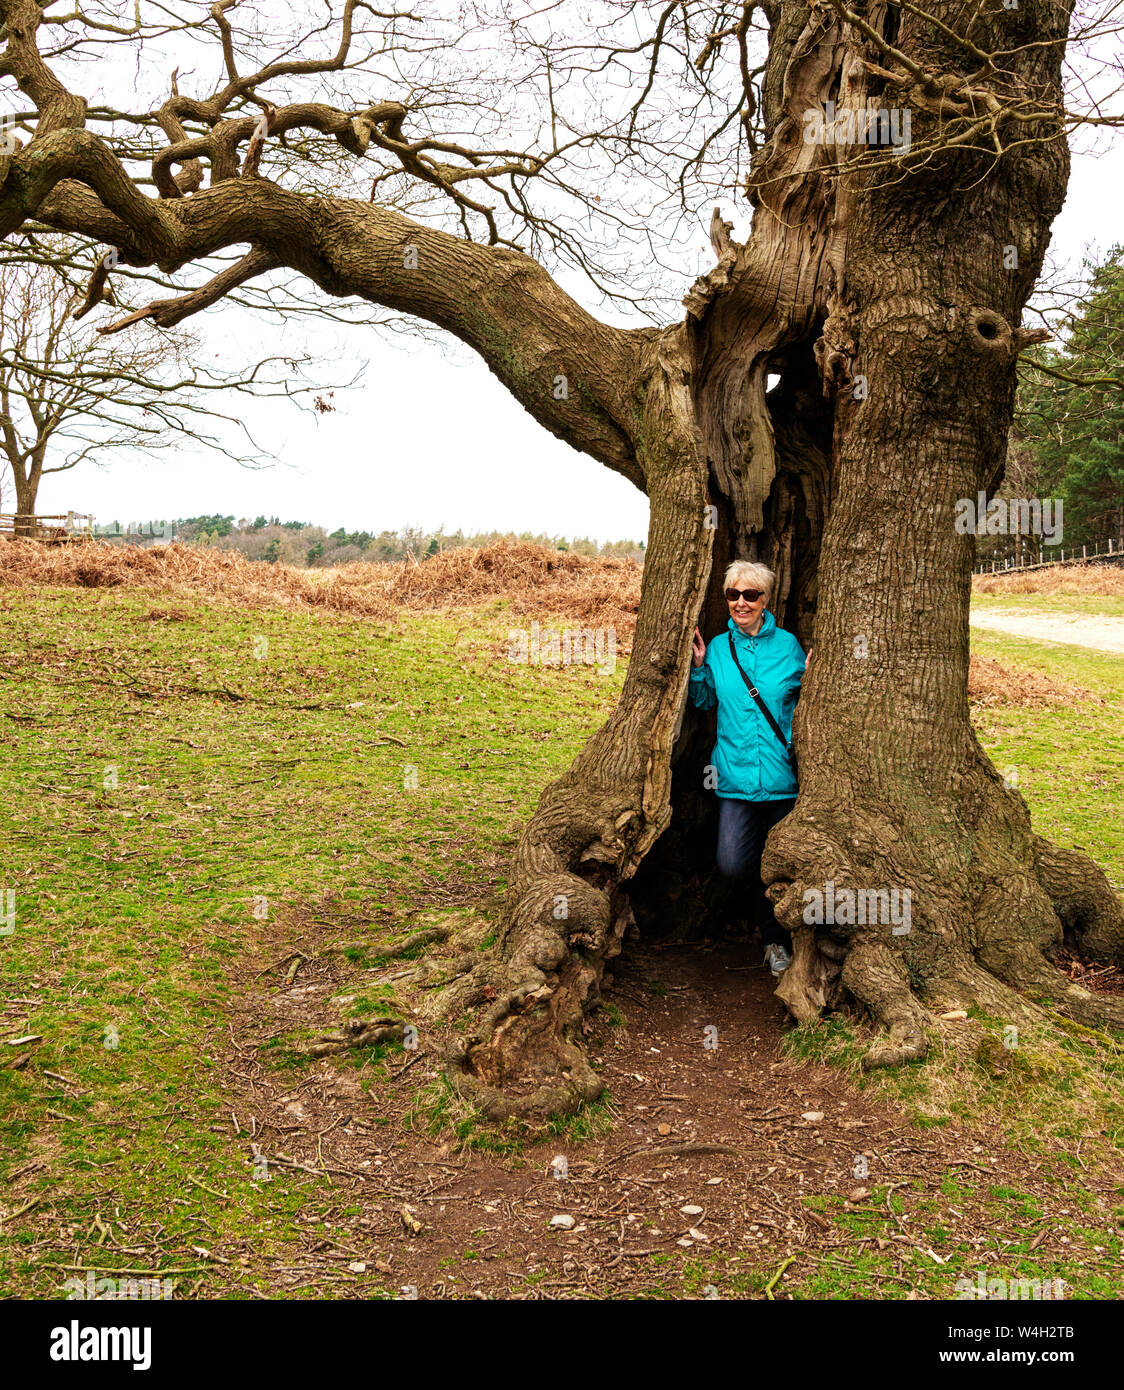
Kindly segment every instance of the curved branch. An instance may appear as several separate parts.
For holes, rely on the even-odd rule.
[[[576,303],[535,260],[519,251],[470,242],[416,222],[391,209],[348,199],[315,197],[283,189],[264,178],[233,181],[199,191],[189,199],[153,200],[143,196],[97,136],[73,129],[52,136],[31,170],[21,166],[18,181],[24,196],[14,204],[6,184],[0,203],[0,232],[33,213],[47,225],[118,245],[129,264],[155,264],[168,272],[230,246],[248,242],[257,249],[219,280],[218,292],[273,264],[290,266],[336,297],[353,295],[440,326],[477,351],[522,405],[555,435],[645,487],[635,439],[640,423],[641,351],[656,329],[622,330],[600,322]],[[177,320],[221,297],[213,284],[194,294]],[[153,306],[149,318],[174,311]]]

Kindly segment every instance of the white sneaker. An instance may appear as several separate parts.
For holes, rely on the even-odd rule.
[[[768,965],[774,977],[780,977],[787,969],[791,963],[791,954],[781,943],[771,943],[765,947],[764,958],[764,963]]]

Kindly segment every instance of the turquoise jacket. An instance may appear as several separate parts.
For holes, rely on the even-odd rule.
[[[711,757],[717,776],[716,793],[722,797],[754,801],[779,800],[796,796],[798,785],[786,752],[753,700],[732,659],[725,632],[709,641],[703,665],[691,668],[689,692],[692,703],[703,710],[717,706],[717,741]],[[728,623],[742,668],[791,743],[793,713],[807,659],[794,635],[778,627],[772,613],[765,611],[760,631],[754,638],[743,633],[730,618]]]

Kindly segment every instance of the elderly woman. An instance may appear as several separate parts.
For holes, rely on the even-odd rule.
[[[794,806],[798,783],[791,753],[792,717],[807,660],[794,635],[780,628],[766,607],[775,583],[775,574],[761,564],[735,560],[725,573],[724,588],[729,610],[728,632],[706,644],[696,627],[689,690],[692,703],[703,710],[717,706],[717,741],[712,757],[720,808],[716,865],[725,877],[747,883],[749,913],[761,930],[765,961],[774,976],[780,976],[791,962],[791,937],[776,921],[759,872],[766,835]]]

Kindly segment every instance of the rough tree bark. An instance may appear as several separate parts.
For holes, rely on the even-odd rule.
[[[601,1086],[579,1047],[583,1014],[632,917],[648,930],[697,931],[713,920],[713,822],[701,790],[711,726],[683,706],[693,611],[701,610],[704,634],[718,630],[727,614],[718,587],[731,557],[763,558],[779,573],[773,611],[814,649],[796,719],[801,788],[795,810],[770,837],[762,872],[795,943],[795,959],[776,992],[800,1022],[850,996],[886,1029],[863,1059],[871,1068],[923,1057],[939,1011],[975,1005],[1010,1022],[1042,1018],[1035,997],[1084,1022],[1124,1025],[1124,1006],[1074,987],[1049,961],[1066,937],[1093,957],[1124,960],[1124,913],[1100,870],[1083,855],[1054,848],[1032,833],[1026,802],[991,767],[970,726],[967,693],[971,541],[953,528],[954,501],[999,484],[1013,407],[1016,356],[1030,338],[1018,326],[1066,190],[1067,146],[1039,126],[1037,142],[995,158],[986,148],[939,148],[950,90],[975,64],[923,22],[876,3],[862,12],[873,33],[947,79],[942,89],[900,80],[889,96],[884,54],[820,8],[778,7],[766,85],[771,137],[749,183],[756,214],[749,242],[736,246],[717,212],[712,233],[719,264],[692,292],[675,359],[679,394],[657,399],[644,439],[700,436],[705,480],[686,446],[677,454],[678,488],[649,477],[653,522],[635,652],[619,710],[564,777],[547,788],[518,848],[500,951],[458,990],[457,1007],[473,1002],[485,979],[500,993],[455,1057],[459,1088],[493,1117],[540,1114],[598,1094]],[[856,160],[840,175],[822,146],[802,142],[802,115],[834,99],[840,112],[891,103],[912,106],[913,131],[937,147],[909,157]],[[895,935],[892,923],[806,925],[805,894],[829,883],[858,890],[910,890],[910,931]],[[1061,36],[1065,7],[995,11],[972,36],[985,50]],[[1060,45],[1025,53],[1017,75],[1035,96],[1057,96]],[[687,507],[703,486],[718,523],[711,529]],[[652,673],[666,670],[669,699],[651,699]],[[782,378],[766,400],[766,374]]]
[[[636,634],[620,704],[566,772],[547,787],[518,844],[497,944],[431,998],[433,1014],[470,1020],[447,1059],[454,1085],[493,1119],[569,1110],[602,1090],[581,1044],[585,1016],[631,921],[647,932],[707,930],[722,905],[711,879],[714,808],[702,785],[713,729],[685,700],[693,628],[716,632],[725,618],[720,576],[731,557],[762,558],[779,574],[774,613],[813,650],[795,723],[802,784],[795,811],[770,836],[763,869],[796,955],[777,992],[799,1021],[850,996],[882,1026],[869,1066],[921,1058],[940,1009],[976,1003],[1009,1021],[1041,1017],[1038,997],[1081,1021],[1124,1026],[1124,1006],[1073,987],[1050,962],[1065,937],[1095,958],[1124,959],[1124,911],[1095,864],[1033,835],[1025,802],[993,770],[970,728],[967,691],[971,540],[953,529],[954,502],[998,483],[1012,414],[1016,355],[1031,338],[1019,326],[1068,177],[1065,140],[1054,118],[1068,6],[1035,0],[1008,11],[994,0],[958,38],[961,8],[941,0],[925,14],[872,0],[860,11],[793,0],[767,6],[772,38],[762,92],[766,135],[746,188],[755,216],[744,245],[716,210],[711,230],[717,264],[687,294],[685,320],[659,330],[619,331],[589,316],[527,255],[460,240],[371,203],[303,197],[238,169],[233,150],[250,133],[213,106],[214,135],[159,155],[158,201],[144,196],[82,122],[81,103],[60,89],[35,52],[31,0],[1,0],[10,33],[4,62],[45,115],[31,147],[13,158],[0,194],[0,232],[31,217],[116,244],[125,262],[171,270],[224,246],[250,243],[244,264],[197,293],[148,307],[159,323],[175,323],[267,266],[291,265],[334,295],[356,295],[430,319],[469,343],[544,426],[646,489],[652,517]],[[911,112],[913,149],[867,151],[804,140],[805,114],[831,102],[841,114],[891,106]],[[910,931],[881,924],[804,924],[805,892],[841,887],[911,891]],[[396,114],[371,107],[358,126],[338,113],[292,106],[275,116],[279,124],[314,123],[350,148]],[[202,159],[211,160],[211,185],[198,186]]]
[[[35,528],[34,515],[41,470],[36,470],[33,465],[24,476],[17,468],[13,468],[13,480],[15,497],[14,508],[16,519],[13,530],[16,536],[28,537],[33,535]]]

